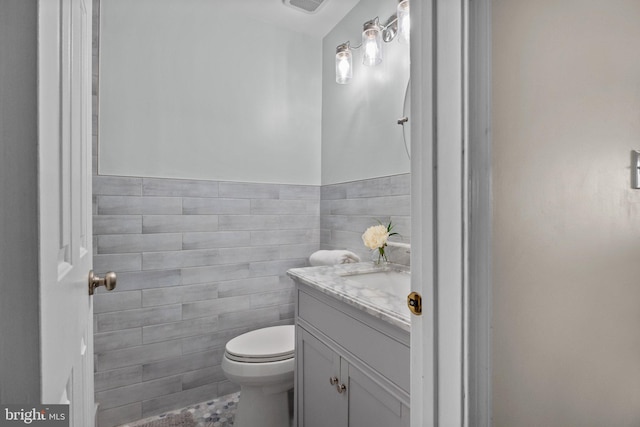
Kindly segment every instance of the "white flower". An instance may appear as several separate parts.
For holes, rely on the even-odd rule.
[[[384,247],[387,243],[389,235],[387,228],[383,225],[375,225],[377,226],[372,226],[367,229],[362,236],[362,239],[365,246],[371,249],[376,249]]]

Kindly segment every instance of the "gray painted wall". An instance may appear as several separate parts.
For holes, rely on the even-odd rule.
[[[361,44],[362,27],[365,22],[378,16],[382,24],[396,11],[397,2],[385,0],[366,0],[358,3],[335,27],[322,41],[322,184],[326,185],[408,173],[410,169],[410,161],[405,151],[402,130],[397,121],[403,114],[406,87],[409,77],[409,45],[400,43],[396,39],[389,43],[383,43],[383,62],[376,67],[367,67],[362,64],[363,49],[353,49],[353,80],[348,84],[342,85],[335,83],[335,50],[337,45],[350,41],[353,47]]]
[[[634,0],[508,1],[493,1],[493,254],[493,425],[498,426],[640,426],[640,263],[637,258],[640,239],[640,190],[631,190],[629,175],[630,150],[640,149],[640,58],[637,53],[640,36],[640,2]]]
[[[33,0],[7,0],[0,2],[0,201],[0,233],[2,240],[0,247],[0,326],[0,403],[40,403],[39,291],[38,272],[38,212],[37,163],[38,159],[37,72],[37,2]]]
[[[336,85],[334,69],[335,46],[347,40],[359,45],[364,22],[378,15],[383,22],[395,12],[395,2],[369,0],[361,2],[323,39],[295,32],[230,12],[228,4],[203,0],[175,1],[140,0],[133,3],[123,0],[113,0],[102,5],[101,85],[104,89],[100,102],[100,173],[118,176],[162,177],[314,185],[329,184],[408,173],[410,163],[404,148],[402,129],[396,122],[403,114],[405,92],[409,76],[409,46],[395,41],[384,45],[384,62],[376,67],[363,67],[361,50],[354,50],[354,79],[350,85]],[[226,16],[210,26],[210,16]],[[233,43],[215,43],[229,38],[233,33]]]
[[[101,85],[104,89],[100,101],[100,173],[123,176],[161,177],[316,185],[320,184],[321,87],[322,58],[320,38],[282,28],[244,13],[249,6],[239,6],[232,2],[201,0],[111,0],[103,3],[101,15]],[[285,14],[291,10],[280,4]]]

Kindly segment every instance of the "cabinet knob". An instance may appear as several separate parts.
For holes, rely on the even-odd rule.
[[[335,376],[330,378],[330,383],[332,386],[335,385],[338,392],[338,393],[342,393],[346,391],[346,387],[347,388],[345,384],[339,384],[339,379]]]

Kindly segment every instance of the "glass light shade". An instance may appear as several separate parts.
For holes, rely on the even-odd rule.
[[[362,38],[362,44],[364,52],[363,59],[363,64],[367,66],[374,66],[380,64],[382,61],[382,40],[381,29],[378,22],[378,17],[376,19],[365,23]]]
[[[409,42],[410,36],[410,9],[409,0],[403,0],[398,3],[397,9],[398,31],[398,40],[402,42]]]
[[[347,84],[352,78],[353,67],[352,66],[352,54],[350,49],[348,43],[340,45],[336,48],[335,68],[336,76],[336,82],[339,84]]]

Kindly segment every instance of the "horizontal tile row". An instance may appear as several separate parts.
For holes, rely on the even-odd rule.
[[[398,241],[409,241],[410,237],[410,217],[406,216],[380,216],[373,218],[368,216],[354,215],[323,215],[321,219],[321,232],[328,231],[338,231],[354,233],[362,235],[367,228],[381,223],[386,225],[391,221],[393,225],[393,231],[399,234],[395,236],[392,236],[391,240]],[[323,243],[326,236],[321,237]]]
[[[129,291],[113,292],[98,292],[94,297],[94,311],[96,315],[103,313],[122,311],[146,307],[161,306],[178,304],[236,296],[245,296],[254,294],[259,296],[274,292],[293,288],[293,284],[289,278],[274,276],[256,277],[193,285],[185,285]]]
[[[321,186],[321,200],[353,199],[377,197],[401,195],[410,195],[411,174],[401,174],[397,175],[344,183],[325,185]]]
[[[184,338],[179,340],[171,341],[174,347],[182,348],[182,352],[175,350],[171,352],[166,352],[161,356],[142,362],[136,359],[136,363],[130,364],[126,363],[122,355],[138,357],[136,355],[145,352],[158,351],[168,347],[169,343],[159,343],[137,346],[135,352],[130,350],[117,352],[112,352],[111,357],[107,356],[102,358],[110,363],[101,365],[110,369],[98,370],[95,375],[97,391],[109,390],[125,385],[147,380],[159,378],[166,374],[171,375],[184,374],[201,368],[220,365],[225,343],[232,338],[253,329],[255,327],[251,325],[240,328],[227,330]],[[271,326],[281,324],[291,324],[293,320],[292,315],[283,319],[268,322],[264,326]],[[122,363],[115,363],[117,355]]]
[[[127,214],[119,215],[93,215],[93,222],[94,235],[129,234],[177,233],[228,231],[281,230],[319,229],[319,216],[314,214],[307,214],[293,215],[284,213],[280,215],[265,214],[249,215],[131,215]]]
[[[143,196],[176,197],[225,198],[230,197],[238,199],[291,199],[296,200],[301,199],[320,200],[320,186],[280,184],[204,181],[199,180],[179,179],[147,178],[111,176],[102,176],[94,175],[93,180],[93,194],[100,196]]]
[[[96,202],[97,214],[104,215],[235,215],[295,214],[316,214],[319,208],[319,200],[306,199],[302,200],[284,199],[261,199],[207,198],[159,197],[125,196],[96,196]]]
[[[97,321],[97,328],[96,333],[116,330],[120,330],[138,327],[179,321],[182,320],[182,304],[175,304],[173,305],[143,308],[104,313],[96,315]]]
[[[171,251],[182,250],[185,238],[185,235],[181,233],[162,233],[160,234],[120,234],[100,235],[96,236],[97,253],[102,254],[130,253],[158,251]],[[198,235],[201,233],[193,233],[193,235]],[[188,237],[187,241],[191,240]]]
[[[263,282],[256,281],[238,290],[226,287],[226,291],[219,299],[217,285],[207,285],[207,289],[199,290],[194,294],[203,296],[193,298],[194,292],[190,291],[183,292],[180,288],[156,289],[108,294],[99,299],[99,308],[96,313],[96,348],[102,350],[102,341],[117,342],[119,338],[109,335],[103,338],[104,332],[127,330],[142,327],[145,332],[144,344],[148,342],[147,335],[158,328],[158,340],[168,339],[186,336],[190,334],[188,327],[193,325],[194,331],[197,325],[178,324],[190,319],[214,316],[235,311],[240,312],[251,309],[290,304],[293,300],[293,286],[281,281],[265,286]],[[122,300],[121,295],[125,295],[132,300],[126,304],[114,305]],[[214,318],[210,322],[208,331],[218,330]],[[187,286],[184,288],[198,288],[202,286]],[[180,335],[179,330],[184,330]]]
[[[175,358],[199,348],[204,342],[209,342],[212,336],[225,336],[226,331],[254,328],[276,322],[291,320],[293,315],[291,298],[292,291],[274,292],[266,298],[250,298],[244,310],[233,309],[242,303],[243,297],[231,297],[235,300],[233,308],[225,308],[222,313],[214,315],[209,311],[211,305],[192,305],[190,319],[146,325],[147,321],[137,321],[138,326],[134,326],[129,329],[108,331],[109,328],[115,328],[114,323],[101,323],[100,316],[104,317],[112,313],[99,316],[99,332],[95,334],[94,350],[97,356],[95,367],[97,372],[105,371],[129,366],[149,364],[154,361]],[[108,316],[109,320],[114,321],[115,316]]]
[[[143,381],[149,381],[167,376],[176,375],[218,365],[224,353],[224,347],[219,347],[214,349],[201,352],[186,354],[176,358],[168,359],[148,364],[143,366]]]
[[[368,215],[374,218],[378,216],[408,215],[410,211],[410,195],[398,195],[394,196],[375,197],[364,199],[351,199],[331,200],[323,201],[322,213],[336,215],[357,215],[361,216]]]
[[[215,282],[210,284],[188,285],[178,287],[151,289],[141,291],[142,297],[142,306],[146,307],[179,303],[185,303],[218,298],[220,285]]]
[[[246,249],[243,258],[251,257],[251,261],[236,259],[230,254],[225,253],[218,256],[214,250],[194,251],[182,251],[190,253],[170,253],[165,257],[155,255],[164,253],[137,254],[129,260],[124,253],[117,257],[101,255],[95,255],[94,271],[100,275],[113,270],[118,273],[118,285],[117,292],[167,287],[171,286],[210,283],[214,280],[226,280],[252,278],[284,274],[281,268],[303,267],[308,264],[308,256],[318,249],[319,245],[315,243],[306,245],[295,245],[280,247],[266,254],[254,250]],[[141,256],[144,260],[142,265],[139,261]],[[302,258],[291,258],[296,255]],[[228,261],[239,264],[229,264]]]
[[[218,315],[212,316],[210,311],[201,317],[195,317],[177,322],[151,325],[142,327],[142,338],[143,344],[148,344],[192,336],[201,335],[217,330],[218,326]]]
[[[155,252],[141,253],[142,261],[141,265],[143,270],[155,270],[213,265],[226,265],[236,263],[249,263],[255,261],[266,261],[279,259],[279,254],[278,247],[242,247],[240,248],[208,249],[188,250],[169,252]]]

